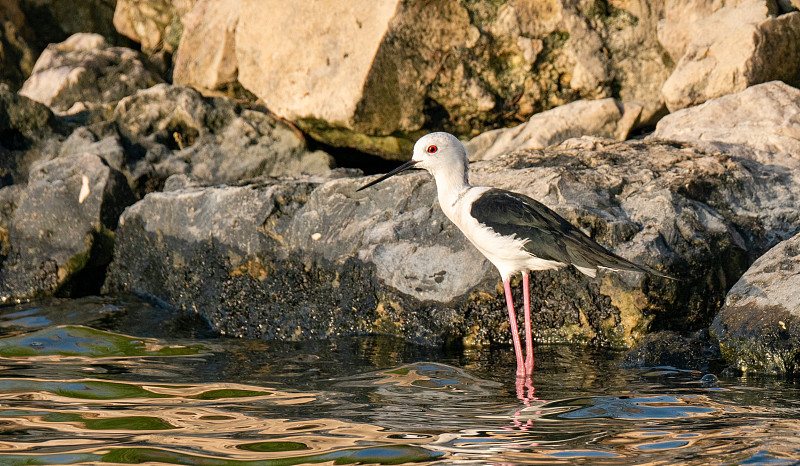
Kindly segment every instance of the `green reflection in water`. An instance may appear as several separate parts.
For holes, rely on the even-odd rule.
[[[105,418],[87,418],[82,415],[73,413],[53,413],[41,418],[47,422],[73,422],[82,424],[85,428],[93,430],[163,430],[178,428],[161,419],[147,416],[129,416]]]
[[[102,357],[161,356],[178,356],[198,354],[209,351],[205,346],[199,345],[177,346],[162,346],[157,344],[155,340],[137,338],[125,335],[102,331],[82,326],[60,326],[43,329],[32,333],[0,339],[0,356],[9,358],[20,357],[45,356],[76,356],[97,358]]]
[[[59,381],[52,381],[17,379],[0,379],[0,394],[17,393],[48,392],[62,397],[92,400],[111,400],[141,398],[149,399],[158,398],[174,398],[178,397],[205,400],[215,400],[225,398],[234,398],[272,395],[271,392],[235,389],[215,389],[187,396],[183,396],[152,392],[136,384],[95,380]]]
[[[362,463],[391,465],[434,460],[441,457],[444,453],[431,451],[421,447],[402,445],[389,445],[380,447],[354,448],[327,453],[295,457],[264,460],[235,460],[197,456],[178,452],[149,448],[119,448],[103,453],[32,455],[0,455],[3,465],[15,466],[30,465],[74,464],[89,462],[106,462],[128,464],[137,464],[149,462],[170,464],[212,466],[288,466],[300,464],[331,462],[335,464],[355,464]]]
[[[215,390],[211,390],[195,395],[188,397],[189,398],[204,400],[213,400],[225,398],[235,398],[252,397],[270,395],[270,392],[233,389],[217,389]]]
[[[255,443],[238,445],[237,448],[248,451],[263,452],[295,451],[308,449],[307,444],[296,442],[259,442]]]

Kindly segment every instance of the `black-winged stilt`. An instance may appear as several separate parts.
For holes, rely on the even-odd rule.
[[[498,270],[503,282],[517,364],[517,375],[521,377],[531,374],[533,367],[533,360],[528,271],[548,270],[572,265],[588,276],[595,277],[598,268],[643,272],[671,278],[663,274],[633,263],[608,251],[549,208],[528,196],[496,188],[470,186],[468,179],[468,158],[466,148],[456,137],[448,133],[436,132],[424,136],[417,141],[410,161],[358,189],[359,192],[409,168],[422,168],[432,174],[436,182],[439,204],[445,214]],[[510,286],[510,278],[518,273],[522,273],[524,292],[524,315],[526,342],[526,356],[524,362]]]

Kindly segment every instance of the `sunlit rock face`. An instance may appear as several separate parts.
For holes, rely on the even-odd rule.
[[[403,158],[418,135],[429,129],[443,129],[466,137],[475,135],[487,128],[512,125],[542,111],[574,100],[613,97],[642,106],[640,122],[651,122],[663,109],[660,90],[672,67],[656,38],[656,25],[664,9],[630,1],[623,6],[574,5],[568,2],[520,0],[506,2],[438,0],[432,3],[399,0],[298,2],[247,0],[231,2],[201,0],[183,20],[185,30],[176,56],[175,81],[207,89],[227,89],[235,78],[279,116],[295,122],[314,137],[334,145],[351,147],[393,158]]]
[[[781,80],[793,85],[800,85],[800,12],[785,12],[779,7],[779,3],[752,0],[736,2],[686,2],[687,15],[671,14],[659,24],[659,39],[677,63],[675,69],[663,86],[663,98],[669,110],[674,111],[702,103],[709,99],[741,91],[752,85],[773,80]],[[671,9],[675,14],[679,9]],[[787,10],[794,9],[788,5]]]

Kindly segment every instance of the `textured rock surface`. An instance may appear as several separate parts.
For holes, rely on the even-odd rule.
[[[686,370],[697,370],[705,372],[711,371],[715,372],[724,364],[721,357],[719,342],[715,339],[710,337],[707,330],[701,330],[688,337],[682,336],[674,332],[668,331],[657,332],[646,335],[637,347],[625,355],[622,366],[627,368],[640,367],[662,367],[666,366]]]
[[[100,158],[90,153],[75,157],[58,159],[35,165],[31,171],[27,186],[21,190],[17,185],[4,188],[19,196],[10,207],[15,210],[7,216],[9,220],[6,254],[0,258],[0,300],[27,298],[42,294],[58,293],[66,296],[96,292],[91,286],[96,286],[111,258],[113,246],[113,229],[122,210],[134,200],[129,188],[122,175],[106,166]]]
[[[472,161],[492,159],[500,155],[523,149],[542,149],[562,142],[567,139],[585,136],[594,136],[624,140],[641,112],[641,107],[634,105],[625,106],[614,99],[602,99],[593,101],[576,101],[535,115],[525,123],[512,128],[492,130],[473,138],[466,145]]]
[[[199,0],[194,8],[184,18],[184,30],[175,59],[175,66],[173,72],[173,82],[177,84],[212,90],[224,88],[236,83],[238,75],[238,65],[235,46],[235,33],[239,18],[240,0]]]
[[[38,50],[33,42],[35,41],[35,33],[26,22],[26,17],[16,1],[5,0],[0,2],[0,22],[3,26],[0,30],[0,67],[0,84],[5,84],[16,90],[20,87],[33,67]]]
[[[671,114],[660,120],[652,137],[657,138],[696,142],[702,141],[716,143],[745,145],[757,150],[772,154],[785,154],[800,159],[800,90],[777,81],[752,86],[741,92],[710,100],[699,106],[681,110]]]
[[[673,66],[656,39],[656,24],[663,14],[663,6],[651,6],[648,1],[626,1],[624,9],[598,2],[576,5],[571,2],[522,0],[508,2],[439,0],[432,4],[409,1],[292,3],[272,1],[241,0],[235,38],[236,56],[240,83],[263,100],[272,111],[299,124],[314,137],[334,145],[354,147],[386,156],[403,158],[421,129],[443,129],[464,136],[474,136],[488,128],[528,119],[532,114],[575,100],[616,96],[626,102],[642,104],[642,122],[653,122],[663,109],[660,88]],[[229,56],[229,43],[225,40],[199,42],[187,40],[187,50],[179,53],[189,63],[203,63],[211,57]],[[214,31],[214,38],[226,38],[235,21],[208,18],[198,31]],[[200,75],[180,78],[191,83],[212,82]],[[271,53],[263,53],[263,44],[272,44]],[[288,17],[302,17],[305,21],[284,21]]]
[[[800,233],[792,238],[780,243],[758,259],[732,288],[726,297],[725,304],[714,320],[711,330],[719,340],[726,360],[745,372],[792,374],[800,374]]]
[[[172,305],[196,309],[218,329],[237,336],[298,339],[367,332],[385,332],[432,345],[452,338],[469,344],[508,340],[508,331],[498,274],[463,237],[434,204],[435,188],[426,173],[394,178],[362,194],[354,192],[365,180],[344,178],[326,182],[300,181],[225,188],[186,188],[149,195],[124,213],[105,290],[151,294]],[[473,165],[472,183],[511,188],[541,200],[624,257],[685,278],[680,282],[624,273],[605,273],[593,281],[570,269],[535,274],[532,279],[532,303],[538,340],[633,345],[648,328],[698,329],[708,324],[730,287],[756,256],[800,227],[798,174],[789,174],[751,159],[658,142],[629,143],[595,140],[571,140],[559,147],[541,151],[526,151]]]
[[[668,108],[672,111],[701,103],[709,99],[744,90],[751,85],[773,80],[780,80],[800,86],[800,11],[773,17],[776,8],[771,2],[757,1],[746,1],[735,5],[726,6],[693,24],[690,29],[688,44],[674,71],[663,85],[664,99]],[[677,53],[680,41],[677,42],[672,53]]]
[[[205,98],[191,88],[161,84],[121,100],[112,114],[122,140],[128,141],[131,146],[124,170],[135,190],[140,194],[159,189],[165,179],[174,174],[187,174],[206,184],[235,183],[241,180],[261,176],[279,176],[322,173],[330,169],[334,162],[328,154],[318,151],[312,152],[307,149],[305,142],[294,130],[260,110],[243,108],[229,98]],[[107,126],[99,126],[97,139],[118,137],[115,129],[109,132]]]
[[[62,43],[51,44],[38,59],[30,77],[25,81],[20,94],[42,103],[61,113],[73,114],[93,109],[100,114],[108,113],[116,102],[140,89],[148,88],[162,81],[158,74],[149,68],[144,57],[139,52],[123,47],[111,47],[101,35],[80,33],[72,36]]]
[[[113,18],[113,24],[119,33],[141,44],[143,51],[149,54],[156,54],[160,52],[173,53],[177,49],[183,29],[181,17],[190,11],[197,0],[117,0]]]
[[[58,140],[59,133],[63,130],[63,126],[46,106],[13,92],[8,85],[0,84],[0,187],[17,183],[24,183],[28,177],[28,168],[33,162],[52,150],[51,143],[53,139]]]

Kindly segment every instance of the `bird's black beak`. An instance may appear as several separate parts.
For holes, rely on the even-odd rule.
[[[408,169],[413,168],[417,163],[417,161],[411,160],[398,167],[375,180],[363,186],[355,191],[357,192],[365,189],[383,181],[390,177]]]

